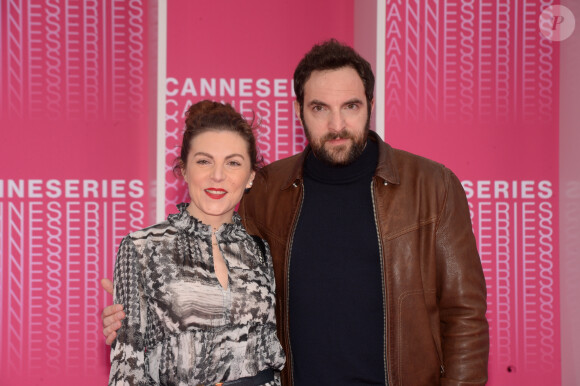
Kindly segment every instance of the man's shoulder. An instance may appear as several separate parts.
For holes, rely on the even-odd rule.
[[[298,154],[272,162],[259,170],[256,176],[255,182],[259,183],[264,183],[268,185],[280,185],[288,182],[291,178],[297,174],[301,167],[302,159],[302,153],[298,153]]]
[[[396,167],[399,179],[395,185],[400,193],[405,196],[412,196],[416,194],[438,200],[448,196],[449,192],[452,191],[458,193],[463,192],[463,188],[458,178],[453,171],[441,163],[425,157],[404,150],[392,148],[392,152],[391,157]]]
[[[273,162],[260,169],[256,174],[252,188],[243,196],[242,201],[239,208],[239,212],[243,219],[247,214],[248,210],[258,207],[263,208],[270,203],[276,205],[279,195],[294,191],[291,189],[285,189],[293,185],[294,179],[301,175],[302,160],[301,153],[295,155],[279,160]]]
[[[392,152],[392,158],[397,170],[401,184],[410,184],[417,187],[416,181],[421,181],[428,185],[437,186],[447,185],[450,178],[454,178],[453,172],[447,167],[441,163],[426,157],[412,153],[406,150],[391,148]]]
[[[444,172],[449,170],[445,165],[439,162],[423,156],[404,150],[395,148],[391,148],[393,152],[393,156],[397,163],[399,168],[412,168],[418,171],[433,172]]]
[[[263,167],[261,171],[265,173],[275,173],[286,170],[292,170],[297,167],[297,163],[301,162],[301,157],[302,153],[298,153],[298,154],[275,161]]]

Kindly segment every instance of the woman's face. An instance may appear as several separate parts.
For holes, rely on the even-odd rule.
[[[187,183],[191,201],[188,210],[192,215],[204,223],[216,227],[227,222],[231,222],[234,209],[241,199],[245,189],[250,187],[250,182],[254,179],[255,172],[251,170],[251,162],[246,141],[237,133],[225,130],[217,131],[210,130],[198,135],[191,140],[191,146],[184,168],[182,172]]]

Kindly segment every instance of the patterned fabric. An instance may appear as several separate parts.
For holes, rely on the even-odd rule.
[[[212,255],[211,228],[191,216],[186,210],[188,204],[179,204],[180,213],[169,215],[167,221],[130,234],[124,238],[120,246],[115,267],[115,303],[123,304],[126,316],[111,351],[110,385],[205,385],[248,377],[268,368],[279,370],[284,366],[285,356],[276,335],[275,312],[275,285],[270,250],[266,243],[266,257],[261,253],[260,248],[243,227],[238,214],[234,213],[233,224],[223,224],[216,232],[218,244],[228,269],[228,285],[226,290],[220,285],[214,272]],[[275,379],[270,385],[280,385],[277,371]]]

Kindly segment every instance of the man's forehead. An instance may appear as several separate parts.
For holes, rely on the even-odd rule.
[[[307,83],[314,78],[320,79],[321,78],[349,78],[358,79],[362,85],[362,80],[360,76],[357,71],[353,68],[349,66],[345,66],[343,67],[331,69],[313,70],[308,78],[305,83]]]
[[[363,81],[355,70],[349,67],[344,67],[339,69],[325,70],[318,70],[314,71],[306,82],[304,88],[304,92],[305,102],[308,103],[312,100],[337,99],[365,99],[365,93]]]

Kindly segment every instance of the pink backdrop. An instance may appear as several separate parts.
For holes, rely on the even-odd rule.
[[[42,384],[105,384],[108,371],[108,351],[101,336],[100,313],[106,298],[97,279],[110,274],[120,239],[131,230],[143,227],[154,221],[151,197],[152,166],[151,157],[155,150],[148,111],[156,111],[149,97],[155,97],[156,74],[149,55],[156,47],[149,42],[150,27],[156,20],[156,11],[143,2],[110,1],[50,1],[2,1],[0,7],[1,46],[0,109],[1,122],[0,163],[0,263],[1,276],[0,311],[0,383],[4,385]]]
[[[490,384],[560,385],[560,344],[558,236],[558,122],[559,46],[539,33],[539,17],[548,2],[536,1],[519,2],[482,0],[477,2],[407,2],[387,1],[385,137],[392,145],[442,162],[454,171],[462,181],[469,200],[473,223],[488,288],[488,320],[490,324]]]
[[[218,1],[208,2],[172,1],[168,5],[167,90],[167,138],[166,213],[176,212],[175,204],[189,199],[182,179],[176,179],[171,170],[174,161],[178,154],[183,123],[183,114],[191,104],[204,99],[212,99],[229,103],[250,119],[254,116],[262,124],[258,133],[258,143],[261,154],[268,163],[294,154],[302,150],[307,143],[299,122],[293,111],[294,96],[292,82],[293,71],[303,54],[316,42],[335,37],[349,44],[353,43],[353,1],[338,2],[330,0],[311,2],[269,2],[261,0],[252,0],[241,2]],[[185,35],[193,37],[184,46],[183,39]],[[321,22],[320,14],[332,14]]]
[[[0,372],[3,384],[105,384],[108,372],[108,351],[101,338],[99,313],[110,300],[99,287],[98,278],[112,275],[116,248],[123,234],[154,222],[156,71],[156,1],[87,1],[7,0],[0,3],[0,133],[0,335]],[[405,2],[386,0],[385,83],[386,140],[393,145],[442,162],[456,172],[466,188],[488,286],[491,335],[490,384],[560,384],[560,337],[558,263],[558,46],[539,34],[538,15],[551,1],[445,1]],[[354,1],[205,1],[171,0],[167,10],[166,155],[166,212],[175,212],[174,204],[188,198],[183,185],[170,171],[183,125],[183,113],[191,103],[206,98],[230,102],[250,118],[254,112],[262,124],[258,143],[268,163],[303,149],[306,141],[293,111],[292,74],[296,63],[313,44],[331,37],[354,44]]]

